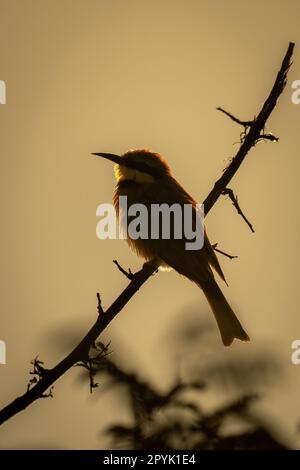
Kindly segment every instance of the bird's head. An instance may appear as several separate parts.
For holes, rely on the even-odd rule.
[[[105,158],[115,163],[115,175],[118,182],[126,180],[136,181],[138,183],[151,183],[158,179],[170,174],[170,169],[163,157],[159,154],[146,149],[138,149],[136,150],[130,150],[120,156],[118,155],[107,153],[94,153],[93,155]]]

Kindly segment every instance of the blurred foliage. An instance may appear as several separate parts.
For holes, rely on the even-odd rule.
[[[177,326],[171,336],[176,356],[172,361],[174,369],[180,362],[179,357],[183,358],[184,362],[181,367],[191,378],[174,380],[173,385],[163,392],[157,390],[150,382],[143,379],[137,373],[129,372],[108,354],[108,349],[99,342],[91,351],[89,362],[84,365],[85,373],[93,380],[96,375],[100,376],[101,383],[108,379],[108,385],[121,387],[124,394],[124,403],[129,403],[132,419],[130,424],[116,423],[103,431],[110,437],[111,444],[117,449],[154,449],[159,450],[200,449],[251,449],[287,449],[270,426],[255,409],[255,404],[260,401],[258,392],[262,384],[269,384],[274,378],[278,379],[280,370],[271,352],[267,353],[265,349],[253,357],[247,349],[243,355],[240,351],[221,354],[215,328],[212,335],[209,325],[199,324],[199,311],[194,325],[192,319],[185,318],[184,323]],[[216,405],[212,399],[215,395],[222,396],[222,403]],[[103,349],[103,355],[98,353]]]

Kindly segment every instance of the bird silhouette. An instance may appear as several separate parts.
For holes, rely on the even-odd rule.
[[[121,156],[115,154],[99,152],[93,154],[107,159],[115,163],[115,174],[117,182],[113,199],[115,208],[121,221],[126,220],[127,241],[129,245],[139,256],[161,268],[172,268],[198,285],[202,290],[214,314],[221,336],[224,345],[229,346],[235,338],[244,341],[250,341],[248,336],[226,299],[215,279],[212,267],[226,283],[225,278],[214,250],[211,245],[204,228],[204,242],[201,249],[186,249],[187,238],[184,234],[179,238],[175,236],[176,228],[174,220],[171,224],[170,236],[167,238],[162,236],[162,230],[160,226],[159,237],[137,238],[131,236],[128,227],[133,217],[120,217],[120,211],[119,200],[120,196],[126,196],[128,208],[137,203],[146,206],[149,217],[146,222],[150,234],[153,227],[151,207],[166,204],[170,207],[175,204],[183,205],[191,205],[192,211],[194,228],[197,215],[197,203],[172,176],[170,168],[165,159],[159,154],[146,149],[129,150]]]

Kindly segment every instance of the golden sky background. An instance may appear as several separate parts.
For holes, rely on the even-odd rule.
[[[222,288],[252,339],[250,344],[236,343],[229,350],[216,342],[220,355],[251,354],[271,347],[279,357],[285,372],[264,402],[264,410],[284,432],[292,446],[298,446],[296,428],[299,418],[300,366],[291,365],[291,341],[300,338],[299,239],[299,139],[300,107],[291,103],[291,82],[300,78],[300,3],[296,0],[274,1],[138,0],[0,0],[0,77],[7,85],[7,105],[0,105],[1,205],[1,309],[0,338],[7,344],[7,365],[0,365],[0,407],[25,391],[31,360],[38,354],[50,368],[71,346],[60,331],[76,332],[78,340],[96,318],[96,291],[101,291],[104,307],[108,307],[125,286],[126,282],[111,261],[116,258],[125,267],[138,268],[141,263],[122,240],[99,241],[96,237],[96,208],[99,203],[111,201],[114,184],[113,165],[90,156],[91,152],[104,151],[120,154],[130,148],[148,147],[165,155],[175,176],[196,199],[203,200],[238,148],[240,128],[215,109],[220,105],[246,121],[258,112],[273,83],[290,40],[297,43],[287,87],[268,123],[268,130],[281,137],[278,144],[260,143],[249,155],[230,186],[237,193],[242,207],[254,226],[255,234],[251,233],[227,200],[219,200],[206,221],[209,238],[223,249],[240,257],[235,261],[220,258],[229,285]],[[0,448],[98,448],[107,445],[98,433],[105,423],[127,414],[110,393],[90,398],[88,384],[77,385],[78,370],[73,369],[55,385],[55,398],[37,402],[0,428]],[[145,285],[110,326],[107,335],[119,356],[118,343],[128,346],[131,354],[127,362],[160,385],[171,380],[173,373],[162,341],[171,325],[190,306],[199,305],[199,315],[211,315],[201,291],[175,273],[161,273]]]

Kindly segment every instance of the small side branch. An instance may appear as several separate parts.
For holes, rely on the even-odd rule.
[[[129,267],[128,271],[126,271],[118,262],[117,260],[113,260],[113,262],[117,267],[122,274],[126,276],[129,280],[132,280],[134,276],[134,275]]]
[[[212,245],[212,248],[217,252],[221,254],[230,259],[234,259],[239,257],[236,255],[232,255],[225,252],[217,248],[218,243],[216,243]]]
[[[233,114],[225,110],[221,107],[217,107],[216,109],[221,112],[228,116],[231,120],[238,124],[243,126],[243,127],[247,128],[253,125],[253,120],[247,121],[243,121],[234,116]]]
[[[226,195],[229,196],[230,199],[237,212],[243,219],[246,223],[252,232],[253,233],[255,232],[252,225],[248,219],[246,217],[241,209],[240,205],[239,205],[237,196],[234,195],[233,190],[229,188],[226,188],[222,191],[222,195]]]

